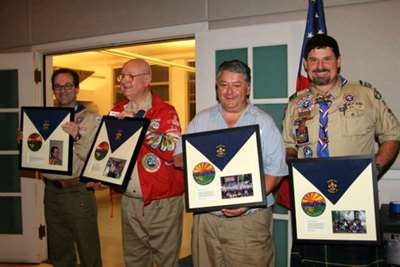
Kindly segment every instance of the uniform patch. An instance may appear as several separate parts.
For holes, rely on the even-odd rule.
[[[325,210],[326,206],[326,202],[323,196],[320,194],[316,192],[309,192],[304,195],[301,202],[302,208],[304,212],[308,215],[312,217],[317,217],[321,215]]]
[[[108,153],[109,149],[109,145],[106,141],[99,143],[95,150],[95,159],[99,161],[105,158],[105,157]]]
[[[297,144],[304,144],[309,142],[308,127],[304,125],[306,124],[301,124],[296,130],[296,140]]]
[[[344,101],[348,103],[353,102],[354,98],[353,94],[349,93],[348,93],[344,95]]]
[[[308,146],[305,146],[303,149],[303,153],[305,158],[312,158],[313,154],[313,153],[312,149]]]
[[[142,164],[145,170],[148,172],[152,173],[157,171],[160,169],[161,163],[160,159],[154,154],[152,153],[146,153],[142,160]]]
[[[160,120],[158,119],[155,119],[151,120],[149,127],[156,130],[159,129],[160,125]]]
[[[297,106],[298,112],[300,117],[308,117],[311,113],[311,112],[314,107],[314,98],[312,94],[308,94],[298,100],[297,102]]]
[[[206,162],[201,162],[194,167],[193,172],[192,170],[194,180],[200,185],[206,185],[210,183],[214,180],[215,176],[215,170],[213,166],[210,163]]]

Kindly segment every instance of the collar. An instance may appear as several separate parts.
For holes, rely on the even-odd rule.
[[[145,101],[142,106],[137,106],[131,101],[128,102],[124,107],[125,110],[127,111],[136,112],[140,110],[144,110],[145,111],[149,110],[152,106],[152,95],[151,93],[146,97]]]

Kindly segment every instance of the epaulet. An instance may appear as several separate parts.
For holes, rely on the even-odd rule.
[[[293,93],[289,98],[289,101],[291,101],[297,97],[297,92]]]
[[[375,89],[374,88],[371,83],[365,81],[359,80],[360,85],[371,89]]]
[[[382,95],[381,94],[371,83],[359,80],[360,85],[362,85],[364,87],[368,88],[372,90],[374,94],[374,96],[377,100],[381,100],[382,99]]]

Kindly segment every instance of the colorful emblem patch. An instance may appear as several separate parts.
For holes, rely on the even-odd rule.
[[[206,185],[210,183],[214,180],[215,176],[215,170],[213,166],[209,163],[205,162],[201,162],[194,167],[193,172],[193,177],[196,182],[201,185]]]
[[[158,119],[155,119],[151,120],[149,127],[153,129],[157,129],[155,130],[159,129],[160,125],[160,120]]]
[[[217,145],[216,148],[216,156],[219,157],[224,157],[226,154],[226,149],[225,145]]]
[[[313,154],[313,152],[311,148],[309,146],[305,146],[303,149],[304,157],[307,158],[312,158]]]
[[[325,210],[326,206],[326,202],[323,196],[320,194],[316,192],[309,192],[303,196],[301,203],[303,211],[308,215],[312,217],[317,217],[321,215]]]
[[[296,132],[296,140],[297,144],[302,145],[300,144],[305,144],[309,142],[308,128],[303,123],[302,125],[298,125],[300,126],[295,130]]]
[[[95,152],[95,159],[100,161],[100,160],[104,159],[107,154],[109,150],[109,144],[106,142],[102,142],[96,147]]]
[[[161,161],[160,160],[155,154],[151,153],[147,153],[143,158],[142,160],[142,164],[145,170],[152,173],[158,171],[161,165]]]
[[[313,95],[311,94],[309,94],[303,97],[298,100],[297,105],[299,113],[304,113],[311,112],[314,106],[314,102]]]
[[[41,135],[37,133],[31,133],[33,134],[29,135],[27,142],[29,149],[35,152],[36,151],[37,151],[41,148],[43,141]]]
[[[338,181],[334,179],[329,179],[327,182],[327,190],[328,192],[333,194],[338,192],[339,190],[338,185]]]
[[[344,95],[344,101],[348,102],[346,103],[353,102],[354,101],[354,97],[351,93],[347,93],[349,94]]]

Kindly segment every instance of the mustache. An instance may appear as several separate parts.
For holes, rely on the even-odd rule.
[[[321,69],[317,69],[313,71],[314,73],[327,72],[330,70],[325,68],[319,68]]]

